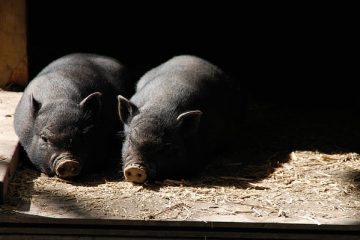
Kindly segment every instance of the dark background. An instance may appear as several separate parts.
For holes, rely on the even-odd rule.
[[[29,0],[28,5],[28,44],[30,79],[51,61],[65,54],[75,52],[90,52],[108,55],[116,58],[131,68],[136,78],[140,77],[144,72],[177,54],[194,54],[213,62],[235,77],[237,84],[247,92],[251,103],[270,103],[278,106],[314,108],[320,107],[332,109],[348,107],[357,109],[358,101],[358,92],[355,86],[359,78],[355,69],[358,56],[355,51],[356,36],[357,28],[353,26],[355,21],[354,17],[336,6],[304,6],[265,5],[257,4],[253,6],[229,5],[219,2],[212,4],[208,2],[198,6],[184,2],[173,2],[156,6],[152,4],[136,3],[132,6],[125,6],[124,1],[35,1]]]

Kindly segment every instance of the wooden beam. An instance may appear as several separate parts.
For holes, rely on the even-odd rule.
[[[13,118],[16,106],[20,98],[22,93],[11,92],[1,91],[0,89],[0,155],[0,204],[4,202],[5,196],[7,189],[9,183],[15,171],[18,160],[18,139],[15,133],[13,126]]]
[[[28,81],[27,55],[26,36],[26,0],[0,0],[0,88],[10,88],[13,86],[20,86],[25,87]]]
[[[165,221],[118,220],[102,219],[75,219],[47,218],[16,214],[13,216],[0,217],[0,240],[3,233],[5,239],[103,239],[211,239],[279,239],[287,240],[292,239],[307,240],[311,239],[348,240],[358,240],[360,235],[360,227],[357,222],[352,225],[331,225],[297,224],[261,223],[219,222]]]

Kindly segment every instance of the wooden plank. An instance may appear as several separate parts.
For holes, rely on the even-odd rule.
[[[18,139],[15,133],[13,126],[13,119],[15,108],[20,98],[22,93],[1,91],[0,89],[0,204],[3,203],[9,182],[15,171],[18,159]]]
[[[10,88],[14,85],[23,87],[27,84],[28,80],[27,58],[26,39],[26,4],[25,0],[0,0],[0,88]]]
[[[6,145],[2,145],[0,148],[0,152],[3,152],[4,148],[4,147],[8,147],[9,150],[13,150],[12,152],[8,152],[12,155],[8,158],[3,155],[0,155],[0,194],[1,192],[0,200],[0,204],[4,203],[9,183],[15,172],[19,157],[19,147],[17,144],[14,150],[13,144],[8,144]],[[1,141],[0,144],[2,144]]]
[[[45,218],[32,218],[24,216],[18,216],[2,218],[0,214],[0,233],[4,234],[5,239],[9,239],[10,236],[17,239],[124,239],[201,239],[307,239],[315,239],[352,240],[359,239],[360,233],[360,227],[358,224],[350,225],[324,225],[302,224],[255,223],[213,222],[171,221],[152,221],[130,220],[88,219],[67,219]]]

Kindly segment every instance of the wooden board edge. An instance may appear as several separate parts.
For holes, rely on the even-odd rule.
[[[20,146],[19,142],[16,146],[14,151],[11,157],[10,161],[6,161],[0,162],[0,168],[2,168],[3,174],[0,174],[0,204],[3,204],[5,201],[7,190],[10,182],[15,173],[19,159],[19,152]]]

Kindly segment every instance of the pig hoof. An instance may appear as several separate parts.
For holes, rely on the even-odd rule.
[[[55,168],[55,172],[57,176],[64,179],[72,177],[79,175],[81,167],[80,168],[80,163],[75,161],[69,160],[62,160],[64,161],[60,161]]]
[[[126,180],[131,182],[138,183],[144,183],[147,177],[147,175],[144,169],[140,168],[136,166],[130,166],[124,169],[124,175]]]

